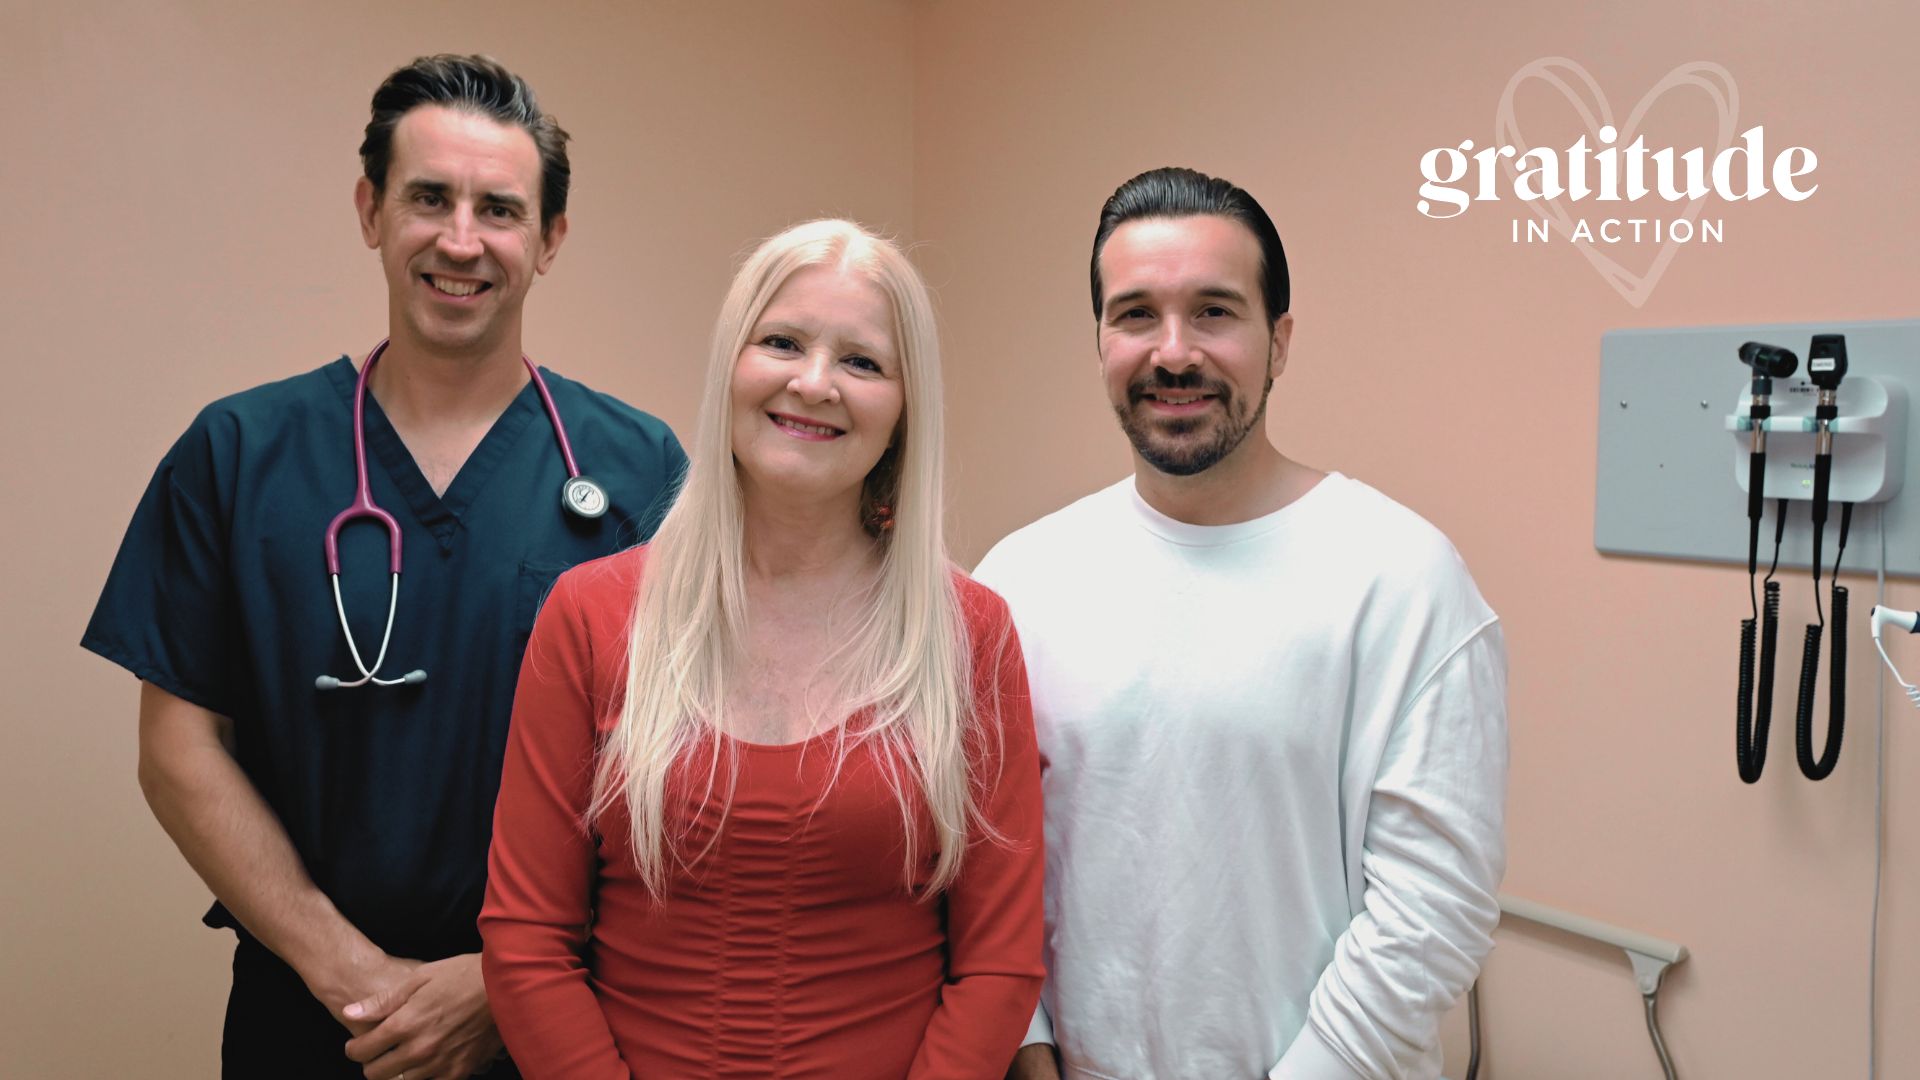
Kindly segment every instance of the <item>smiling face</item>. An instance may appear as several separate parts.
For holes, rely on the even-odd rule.
[[[862,484],[896,437],[903,411],[902,363],[894,332],[894,314],[886,294],[862,273],[836,264],[820,264],[798,270],[779,287],[748,334],[734,366],[730,383],[732,449],[747,501],[766,498],[846,504],[846,513],[857,521]]]
[[[1200,473],[1236,455],[1264,417],[1268,391],[1284,366],[1292,319],[1285,314],[1269,326],[1261,298],[1261,255],[1255,236],[1238,222],[1214,214],[1171,218],[1141,218],[1114,229],[1099,256],[1103,291],[1098,339],[1102,376],[1113,408],[1139,459],[1162,473],[1183,477]]]
[[[557,216],[543,233],[540,223],[539,154],[528,132],[467,111],[426,105],[405,114],[394,129],[390,164],[383,191],[362,177],[356,188],[356,204],[365,243],[379,251],[389,288],[390,332],[396,343],[439,355],[486,354],[503,347],[518,353],[523,302],[535,276],[547,272],[567,231],[565,216]]]

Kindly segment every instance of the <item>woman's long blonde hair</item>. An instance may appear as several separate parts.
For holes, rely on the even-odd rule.
[[[631,820],[632,853],[649,892],[663,897],[675,862],[695,858],[677,850],[668,827],[669,776],[702,742],[711,747],[715,771],[723,760],[722,713],[730,682],[739,672],[748,614],[744,574],[743,496],[732,453],[731,374],[750,333],[778,289],[801,268],[825,264],[863,275],[890,299],[903,386],[903,420],[894,445],[868,478],[864,501],[890,506],[893,525],[877,534],[881,569],[828,666],[839,675],[829,698],[853,717],[835,741],[835,776],[851,744],[872,739],[900,807],[909,885],[921,860],[919,810],[931,825],[938,852],[926,889],[929,894],[950,884],[961,865],[970,828],[982,831],[968,752],[976,736],[968,642],[944,542],[942,402],[938,345],[930,298],[917,272],[897,246],[848,221],[821,220],[797,225],[762,243],[739,269],[717,321],[690,466],[677,500],[652,539],[630,629],[625,698],[598,758],[589,822],[622,800]],[[716,795],[710,774],[706,797]]]

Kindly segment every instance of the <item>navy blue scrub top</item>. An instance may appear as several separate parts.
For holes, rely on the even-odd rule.
[[[529,381],[466,461],[444,495],[437,497],[371,394],[365,401],[365,434],[372,497],[401,523],[404,563],[384,679],[421,667],[429,676],[423,685],[317,690],[316,676],[359,677],[338,622],[322,548],[326,525],[355,495],[351,406],[357,368],[344,357],[318,370],[223,399],[206,408],[162,460],[132,520],[81,644],[149,683],[233,720],[237,760],[285,827],[313,879],[352,923],[389,954],[428,960],[478,950],[477,918],[509,716],[521,657],[539,604],[561,570],[647,540],[664,514],[687,459],[662,421],[543,369],[581,469],[604,485],[612,505],[603,517],[585,522],[561,508],[566,467],[536,389]],[[387,535],[377,523],[361,520],[344,528],[340,544],[342,594],[362,657],[371,665],[381,642],[390,589]],[[241,929],[218,903],[205,921]]]

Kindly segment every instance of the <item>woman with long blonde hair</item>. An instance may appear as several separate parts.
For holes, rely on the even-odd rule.
[[[737,274],[717,324],[692,462],[678,499],[650,545],[579,567],[561,577],[538,620],[523,663],[497,808],[482,929],[488,998],[509,1049],[526,1077],[714,1076],[871,1078],[1001,1077],[1025,1031],[1041,986],[1041,829],[1038,766],[1023,667],[1004,603],[951,566],[943,539],[940,369],[931,305],[920,277],[897,247],[846,221],[811,221],[763,242]]]

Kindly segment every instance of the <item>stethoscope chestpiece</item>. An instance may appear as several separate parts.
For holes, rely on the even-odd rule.
[[[594,519],[604,515],[609,506],[609,499],[604,489],[593,479],[584,475],[577,475],[569,478],[563,485],[561,496],[561,504],[567,511],[582,519]]]

